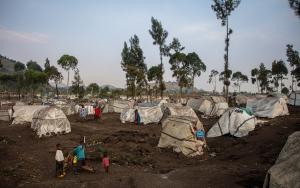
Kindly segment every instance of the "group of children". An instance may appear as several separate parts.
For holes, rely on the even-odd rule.
[[[94,106],[92,110],[94,111],[94,120],[99,120],[101,118],[102,114],[102,110],[100,106],[101,105],[97,105],[95,106]],[[84,105],[81,105],[81,108],[79,110],[79,116],[84,119],[86,119],[89,113],[87,112],[90,111],[86,108],[85,107]],[[92,107],[91,105],[90,107]]]
[[[73,156],[72,160],[72,164],[74,169],[74,174],[77,175],[81,171],[83,166],[85,166],[85,153],[84,142],[80,140],[80,144],[72,151],[72,156]],[[57,150],[56,151],[55,157],[56,163],[56,177],[63,178],[66,174],[64,167],[65,162],[68,162],[68,158],[65,158],[62,151],[61,144],[58,143],[56,146]],[[110,161],[109,163],[109,158],[106,151],[103,154],[102,161],[102,165],[106,173],[108,173],[109,169],[109,167]]]

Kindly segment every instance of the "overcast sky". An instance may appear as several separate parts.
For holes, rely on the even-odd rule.
[[[173,37],[177,37],[185,48],[185,53],[196,52],[207,66],[207,71],[195,80],[195,87],[211,91],[212,87],[208,83],[208,76],[212,68],[222,71],[224,62],[223,58],[225,30],[211,8],[212,1],[208,0],[101,0],[94,1],[74,0],[0,0],[0,54],[25,63],[30,60],[35,60],[42,66],[48,56],[52,65],[57,65],[57,61],[62,54],[69,54],[75,56],[79,61],[80,73],[85,85],[95,82],[101,85],[106,84],[111,84],[118,87],[125,87],[125,74],[120,67],[122,44],[135,34],[139,37],[141,47],[144,51],[145,61],[148,67],[159,64],[159,54],[158,47],[153,45],[153,41],[148,31],[151,27],[151,15],[162,22],[163,27],[170,33],[166,41],[170,43]],[[286,62],[286,44],[293,44],[295,49],[300,51],[300,20],[289,7],[288,0],[242,0],[241,5],[231,14],[229,23],[233,31],[230,43],[229,67],[234,71],[240,71],[250,76],[250,70],[263,62],[270,68],[272,61],[282,59]],[[165,81],[175,81],[170,70],[168,59],[164,58],[165,73]],[[250,84],[244,84],[241,89],[250,91],[256,88]],[[66,72],[62,71],[66,79]]]

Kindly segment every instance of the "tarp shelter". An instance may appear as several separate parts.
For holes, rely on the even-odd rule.
[[[210,97],[203,97],[199,99],[189,99],[187,105],[195,110],[200,112],[207,116],[221,116],[228,108],[228,104],[225,99],[224,97],[218,96],[214,96]]]
[[[128,107],[133,108],[133,103],[135,102],[132,102],[124,100],[113,100],[115,101],[111,101],[110,105],[109,103],[108,111],[111,112],[121,113],[123,109],[128,108]]]
[[[52,106],[50,107],[43,108],[39,110],[38,110],[33,114],[33,118],[31,126],[32,129],[36,131],[36,132],[39,137],[52,135],[50,134],[52,133],[56,133],[54,134],[61,133],[67,133],[71,132],[71,128],[70,123],[63,111],[57,107]]]
[[[20,106],[13,106],[14,113],[13,114],[13,120],[12,124],[21,124],[28,123],[32,122],[33,114],[37,111],[44,108],[48,107],[49,106],[37,105],[22,105]]]
[[[75,112],[75,105],[69,104],[57,104],[54,106],[56,106],[62,110],[65,114],[65,115],[69,116],[67,115],[71,115],[75,114],[76,110]]]
[[[195,113],[193,109],[187,106],[170,106],[168,107],[164,110],[164,114],[162,119],[166,119],[169,116],[180,116],[193,117],[198,119],[198,117],[196,113]]]
[[[205,145],[205,139],[201,140],[197,140],[195,133],[196,130],[200,130],[204,131],[203,125],[198,118],[187,116],[168,116],[167,118],[162,120],[162,129],[160,139],[157,147],[164,148],[172,148],[176,152],[182,152],[186,156],[191,157],[203,154],[203,149]]]
[[[298,131],[289,136],[287,141],[280,153],[274,165],[269,169],[265,178],[264,184],[264,188],[299,188],[300,186],[300,131]]]
[[[160,107],[159,106],[147,107],[138,107],[138,106],[135,108],[126,108],[122,110],[120,117],[120,119],[122,123],[129,122],[134,122],[134,113],[135,109],[137,109],[140,115],[141,119],[141,123],[147,124],[152,123],[158,123],[161,119],[163,115],[163,113]]]
[[[291,105],[296,106],[300,106],[300,89],[299,91],[295,91],[293,92],[289,95],[288,104]]]
[[[207,137],[216,137],[221,136],[226,134],[230,134],[233,136],[238,137],[242,137],[248,135],[249,132],[255,130],[256,120],[255,116],[251,115],[250,115],[244,110],[237,108],[233,109],[231,109],[226,111],[220,118],[211,128],[207,133]]]
[[[266,98],[256,99],[258,98],[253,99],[249,99],[247,102],[247,108],[251,109],[255,116],[259,117],[274,118],[278,116],[290,115],[289,114],[289,113],[287,105],[285,99],[280,97],[264,97]]]

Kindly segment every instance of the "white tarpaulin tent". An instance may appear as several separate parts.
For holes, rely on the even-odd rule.
[[[133,103],[135,102],[132,102],[124,100],[115,100],[113,101],[109,104],[108,111],[111,112],[121,113],[123,109],[128,108],[128,107],[133,108]]]
[[[288,104],[295,106],[300,106],[300,89],[299,91],[295,91],[293,92],[289,95]]]
[[[39,137],[51,135],[51,133],[56,133],[54,134],[61,133],[67,133],[71,132],[71,128],[70,123],[63,111],[57,107],[47,107],[39,110],[34,113],[32,121],[31,128],[36,131],[36,132]]]
[[[256,99],[249,99],[247,102],[247,108],[251,109],[255,116],[260,117],[273,118],[279,116],[289,115],[289,113],[286,102],[284,98],[276,97],[264,97],[266,98]]]
[[[13,116],[14,120],[13,120],[12,124],[21,124],[28,123],[32,122],[33,114],[37,111],[41,109],[45,108],[48,106],[38,105],[22,105],[20,106],[14,106],[13,109],[14,111]]]
[[[164,111],[163,119],[167,118],[169,116],[180,116],[193,117],[198,119],[198,117],[196,113],[195,113],[193,109],[187,106],[171,106],[167,107]]]
[[[300,186],[300,131],[298,131],[289,136],[287,141],[280,153],[274,165],[269,169],[264,182],[264,188],[299,188]]]
[[[167,118],[162,120],[162,129],[160,139],[157,147],[164,148],[172,148],[176,152],[182,152],[186,156],[190,157],[204,154],[203,153],[203,149],[205,145],[205,140],[197,140],[193,130],[202,130],[204,131],[202,123],[200,122],[198,118],[186,116],[168,116]]]
[[[187,105],[195,110],[199,111],[205,115],[208,116],[221,116],[228,108],[228,104],[225,99],[224,97],[214,96],[210,97],[205,97],[198,99],[189,99]]]
[[[249,132],[255,129],[256,121],[256,120],[255,116],[251,116],[246,112],[245,111],[238,108],[234,108],[236,109],[231,109],[226,111],[220,118],[217,123],[213,125],[207,134],[207,137],[216,137],[224,135],[229,133],[233,136],[238,137],[242,137],[248,135]]]
[[[147,124],[152,123],[158,123],[161,119],[163,115],[163,113],[160,107],[158,106],[154,106],[152,107],[145,107],[127,108],[123,109],[120,116],[120,119],[122,123],[129,122],[134,122],[134,113],[135,109],[137,109],[140,115],[141,119],[141,123]]]

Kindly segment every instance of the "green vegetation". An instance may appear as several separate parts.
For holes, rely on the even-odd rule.
[[[226,30],[225,47],[225,52],[224,59],[225,61],[224,66],[224,70],[222,75],[222,79],[224,84],[225,96],[228,102],[228,92],[229,92],[228,88],[230,84],[230,83],[229,79],[231,74],[229,74],[229,60],[228,62],[229,56],[229,37],[233,32],[233,31],[229,26],[229,17],[236,7],[237,8],[241,1],[242,0],[214,0],[214,5],[213,3],[212,8],[216,13],[217,19],[220,19],[221,21],[222,26],[226,26]]]

